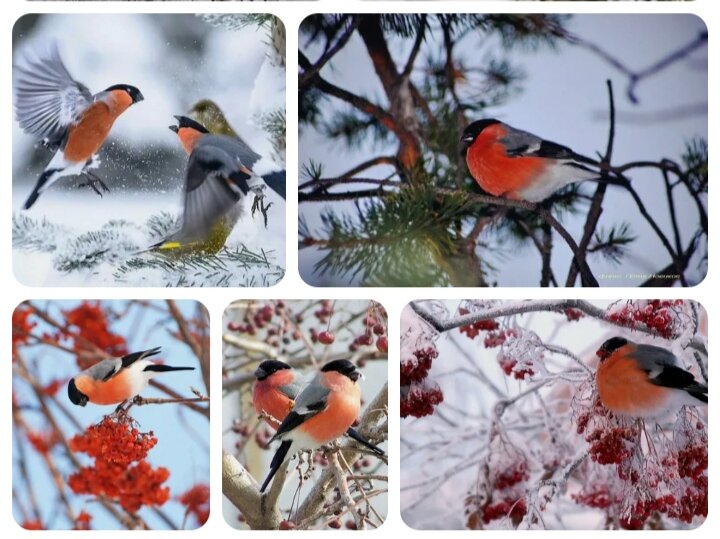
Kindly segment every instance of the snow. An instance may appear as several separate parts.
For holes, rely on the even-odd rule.
[[[149,246],[152,237],[146,223],[148,218],[167,212],[176,216],[180,214],[186,157],[175,135],[168,128],[177,114],[187,114],[194,102],[210,98],[220,106],[230,124],[261,157],[261,173],[284,168],[284,163],[273,162],[271,137],[260,127],[259,116],[285,107],[285,70],[275,65],[267,29],[249,25],[212,23],[194,15],[125,14],[97,15],[48,14],[23,16],[15,25],[14,54],[26,47],[42,46],[54,40],[71,75],[95,92],[120,82],[138,86],[146,99],[129,108],[115,123],[108,139],[99,153],[100,165],[95,171],[112,190],[101,198],[88,189],[77,189],[80,178],[63,178],[45,192],[30,211],[19,211],[33,184],[52,156],[13,122],[13,205],[15,218],[22,214],[37,221],[47,220],[51,224],[36,233],[50,235],[40,251],[13,246],[13,269],[18,279],[26,285],[61,286],[97,286],[118,283],[117,270],[133,253]],[[283,276],[285,265],[285,201],[266,189],[266,202],[273,202],[266,229],[261,215],[250,216],[251,200],[245,200],[246,211],[225,245],[229,251],[245,248],[254,253],[266,253],[271,266],[239,267],[227,285],[243,286],[272,285]],[[112,260],[85,270],[66,272],[57,270],[58,261],[73,250],[78,238],[103,229]],[[200,277],[184,279],[177,275],[145,268],[124,277],[122,285],[165,286],[180,282],[213,285],[213,279]]]

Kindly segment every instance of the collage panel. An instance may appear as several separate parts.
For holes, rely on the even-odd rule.
[[[597,286],[697,286],[707,274],[708,66],[708,32],[704,22],[693,14],[422,14],[406,13],[360,14],[331,13],[310,15],[301,23],[299,39],[299,273],[311,286],[535,286],[548,287]]]
[[[223,323],[223,464],[223,514],[227,523],[237,529],[321,530],[326,529],[370,530],[380,527],[387,517],[388,469],[388,318],[384,307],[375,301],[353,300],[237,300],[226,308]]]
[[[264,14],[35,14],[22,16],[13,27],[13,174],[12,221],[13,269],[18,282],[33,286],[201,286],[266,287],[278,283],[285,274],[285,31],[280,19]]]
[[[187,530],[200,528],[210,516],[210,427],[210,353],[208,312],[200,302],[187,300],[33,300],[18,304],[12,316],[12,506],[14,521],[26,530]]]
[[[616,529],[675,530],[698,528],[708,515],[708,318],[703,306],[692,300],[426,300],[411,302],[402,313],[400,335],[401,357],[401,511],[404,522],[413,529],[609,530]]]

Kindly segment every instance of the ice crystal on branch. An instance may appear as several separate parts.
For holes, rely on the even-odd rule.
[[[653,300],[649,301],[629,301],[616,304],[607,311],[607,319],[620,325],[633,329],[643,326],[668,339],[676,338],[689,317],[686,311],[686,303],[682,300]]]
[[[439,356],[434,342],[437,335],[407,307],[403,313],[403,319],[408,321],[411,325],[404,325],[404,330],[401,336],[400,388],[401,394],[401,417],[422,417],[430,415],[434,412],[434,408],[443,401],[443,395],[439,386],[427,379],[434,359]]]

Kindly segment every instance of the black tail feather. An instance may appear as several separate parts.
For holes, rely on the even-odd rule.
[[[361,436],[355,429],[351,427],[346,432],[347,436],[351,438],[360,444],[364,446],[376,454],[380,456],[386,455],[384,451]]]
[[[176,371],[195,370],[195,367],[176,367],[160,364],[152,364],[145,367],[144,371],[155,372],[169,372]]]
[[[284,440],[281,444],[272,459],[269,472],[260,489],[260,492],[263,493],[285,460],[286,457],[292,444],[292,440]]]
[[[690,390],[687,391],[690,395],[706,404],[708,403],[707,388],[705,392],[690,391]]]
[[[268,187],[269,187],[285,200],[286,198],[286,170],[281,170],[264,175],[263,179]]]
[[[40,176],[37,181],[31,193],[24,204],[23,209],[27,210],[31,208],[35,203],[40,196],[40,192],[42,188],[53,174],[59,170],[55,169],[50,169],[44,171]]]

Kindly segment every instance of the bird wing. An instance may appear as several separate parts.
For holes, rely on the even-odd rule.
[[[654,384],[669,388],[682,389],[694,393],[707,393],[707,387],[698,383],[693,375],[682,367],[679,360],[673,353],[666,349],[650,345],[638,344],[631,355],[648,375],[649,381]]]
[[[30,50],[19,56],[13,64],[13,96],[15,115],[22,129],[42,140],[48,147],[55,148],[61,144],[66,134],[68,126],[75,124],[92,101],[93,97],[88,88],[73,79],[62,61],[56,44],[52,44],[48,51],[41,52]]]
[[[106,382],[116,374],[123,368],[121,358],[108,358],[97,363],[83,372],[86,375],[92,379]]]
[[[288,384],[280,386],[277,388],[280,392],[291,400],[295,400],[300,392],[301,388],[300,384],[296,383],[297,382],[293,382]]]
[[[126,368],[128,367],[137,361],[145,358],[159,354],[161,350],[161,347],[157,347],[152,349],[147,350],[128,354],[120,358],[122,368]]]
[[[508,132],[501,140],[505,147],[507,155],[512,157],[527,156],[554,159],[566,161],[577,161],[581,163],[596,165],[598,164],[594,161],[578,154],[568,147],[541,138],[528,132],[512,128]]]
[[[234,159],[239,164],[243,165],[249,169],[251,169],[261,156],[255,152],[242,140],[222,135],[215,135],[211,134],[202,137],[198,143],[198,146],[211,146],[222,150]]]
[[[317,376],[297,395],[293,409],[282,422],[276,433],[270,441],[280,438],[323,410],[327,407],[327,402],[330,390],[321,384]]]
[[[187,166],[184,199],[183,224],[181,230],[171,238],[180,242],[204,239],[215,224],[231,210],[240,199],[242,190],[238,190],[235,177],[237,169],[233,158],[221,149],[211,145],[202,145],[198,144],[191,154]]]

